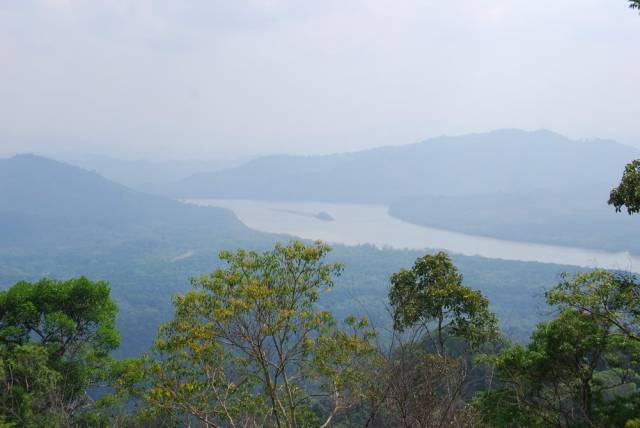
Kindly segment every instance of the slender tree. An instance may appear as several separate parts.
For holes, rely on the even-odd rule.
[[[388,296],[393,310],[394,328],[399,331],[416,326],[422,327],[432,341],[439,355],[446,355],[445,343],[449,337],[457,337],[463,339],[472,347],[477,347],[498,335],[496,316],[488,310],[488,301],[482,294],[463,285],[463,278],[446,253],[439,252],[434,255],[427,255],[417,259],[412,269],[402,269],[391,277],[392,286]]]
[[[414,427],[466,426],[471,422],[465,412],[464,398],[470,380],[472,353],[499,336],[495,315],[488,310],[488,301],[482,294],[463,285],[463,278],[446,253],[439,252],[416,259],[412,269],[403,269],[392,275],[389,296],[394,324],[394,346],[388,355],[385,406],[388,424],[393,426]]]

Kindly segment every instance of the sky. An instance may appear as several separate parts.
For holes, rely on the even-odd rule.
[[[610,138],[640,147],[640,16],[622,0],[156,0],[0,0],[0,156],[19,152],[104,154],[129,159],[211,159],[269,153],[315,154],[358,150],[377,146],[408,144],[444,134],[453,135],[504,128],[549,129],[574,138]]]

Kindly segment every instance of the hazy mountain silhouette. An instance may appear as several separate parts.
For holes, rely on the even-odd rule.
[[[175,197],[207,197],[282,200],[387,203],[405,195],[479,195],[502,192],[509,193],[549,189],[560,191],[576,188],[612,186],[616,183],[626,162],[640,156],[639,150],[607,140],[574,141],[549,131],[500,130],[487,133],[453,137],[441,137],[406,146],[386,147],[359,152],[321,156],[274,156],[257,159],[239,167],[210,173],[198,174],[162,187],[161,191]]]
[[[240,225],[234,215],[227,210],[215,208],[204,208],[182,204],[174,200],[133,190],[104,178],[96,173],[36,155],[19,155],[12,158],[0,159],[0,210],[58,219],[119,223],[139,223],[146,222],[165,223],[175,225]]]
[[[206,208],[187,205],[165,197],[142,193],[106,179],[93,172],[36,155],[19,155],[12,158],[0,159],[0,228],[1,235],[0,243],[18,239],[22,242],[33,241],[35,246],[40,241],[62,240],[61,244],[74,238],[86,245],[92,239],[113,239],[115,233],[125,239],[136,239],[151,234],[149,229],[160,230],[204,229],[225,236],[235,233],[245,233],[249,230],[228,210],[217,208]]]
[[[77,156],[68,156],[60,160],[88,170],[93,171],[108,179],[125,185],[131,188],[144,191],[150,186],[177,181],[198,173],[215,171],[238,166],[251,159],[247,157],[238,157],[208,160],[172,160],[160,161],[138,160],[125,160],[107,156],[93,155]]]

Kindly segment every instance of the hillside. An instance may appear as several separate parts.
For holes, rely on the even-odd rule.
[[[167,198],[138,192],[104,178],[95,173],[73,166],[35,155],[21,155],[6,159],[0,159],[0,211],[26,214],[52,220],[63,220],[76,224],[86,222],[116,228],[142,224],[155,225],[163,224],[175,226],[208,227],[223,225],[225,229],[242,227],[241,223],[228,211],[221,209],[202,208],[186,205]]]
[[[154,183],[161,184],[180,180],[197,173],[210,172],[237,166],[248,160],[248,158],[230,158],[207,160],[170,160],[160,161],[138,160],[127,160],[106,156],[95,155],[75,156],[69,155],[59,160],[81,167],[87,170],[94,171],[106,178],[134,189],[145,191],[148,186],[153,186]]]
[[[616,183],[624,164],[640,155],[636,149],[610,141],[574,141],[549,131],[500,130],[492,132],[455,137],[440,137],[416,144],[325,156],[274,156],[255,160],[236,168],[205,174],[199,174],[163,187],[163,191],[173,196],[195,198],[202,197],[310,201],[377,203],[388,203],[406,195],[435,195],[457,196],[520,192],[547,189],[558,191],[580,188],[611,186]]]
[[[387,147],[355,153],[305,157],[278,156],[259,159],[240,167],[207,174],[199,174],[165,187],[164,192],[180,197],[207,197],[289,201],[318,201],[352,203],[371,203],[389,205],[390,215],[416,224],[494,238],[617,251],[628,251],[640,255],[640,234],[635,220],[615,213],[606,203],[610,189],[618,183],[625,164],[640,156],[637,149],[606,140],[574,141],[549,131],[500,130],[493,132],[456,137],[442,137],[407,146]]]
[[[0,284],[6,286],[23,279],[32,279],[44,276],[63,278],[85,275],[106,279],[112,283],[113,293],[121,309],[119,324],[123,331],[123,348],[128,354],[143,351],[153,337],[157,325],[169,316],[171,296],[176,292],[186,288],[190,277],[205,270],[193,266],[210,266],[219,249],[273,242],[273,237],[248,229],[230,212],[224,209],[195,207],[162,197],[149,195],[129,189],[86,170],[35,155],[23,155],[0,160]]]
[[[407,196],[392,202],[388,211],[392,216],[416,224],[470,234],[510,240],[615,251],[628,251],[634,254],[640,254],[640,232],[637,218],[618,213],[606,203],[609,189],[603,187],[561,192],[546,192],[508,193],[477,196]]]
[[[85,275],[95,279],[107,279],[111,284],[113,295],[120,309],[118,325],[122,333],[122,345],[116,356],[134,355],[146,351],[160,324],[171,316],[171,300],[175,293],[188,290],[190,278],[209,272],[219,264],[216,255],[219,250],[240,248],[267,249],[277,240],[286,241],[288,237],[265,234],[247,229],[227,210],[193,207],[160,197],[139,193],[87,171],[41,157],[29,155],[0,160],[0,289],[24,279],[33,280],[43,277],[67,278]],[[491,300],[494,308],[505,322],[505,328],[520,338],[525,337],[539,318],[535,303],[540,300],[541,290],[554,285],[560,272],[573,268],[535,263],[512,262],[457,256],[455,260],[471,286],[483,290]],[[348,313],[365,313],[382,326],[388,321],[384,304],[391,274],[409,264],[425,252],[380,250],[369,246],[350,247],[336,246],[331,258],[343,262],[346,268],[335,289],[322,303],[340,318]]]

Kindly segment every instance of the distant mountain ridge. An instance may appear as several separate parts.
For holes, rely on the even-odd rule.
[[[210,172],[237,166],[251,159],[247,157],[238,157],[208,160],[172,160],[160,161],[138,160],[127,160],[97,155],[68,155],[58,160],[69,163],[90,171],[95,171],[102,176],[110,180],[123,184],[128,187],[139,190],[146,191],[148,187],[179,180],[201,172]]]
[[[75,223],[89,223],[105,225],[156,224],[197,227],[222,225],[237,228],[243,227],[231,212],[223,209],[190,206],[161,196],[151,195],[136,191],[104,178],[96,173],[37,155],[26,154],[0,160],[0,211],[18,213],[37,218],[55,220]]]
[[[168,195],[184,198],[239,198],[267,200],[344,202],[361,203],[387,203],[407,195],[453,196],[489,194],[499,192],[509,193],[553,189],[557,191],[596,186],[600,188],[613,185],[618,180],[625,163],[640,156],[637,149],[608,140],[574,141],[550,131],[525,131],[508,129],[484,133],[453,137],[440,137],[410,145],[386,147],[351,153],[317,156],[272,156],[257,159],[235,168],[209,173],[201,173],[167,185],[158,190]]]

